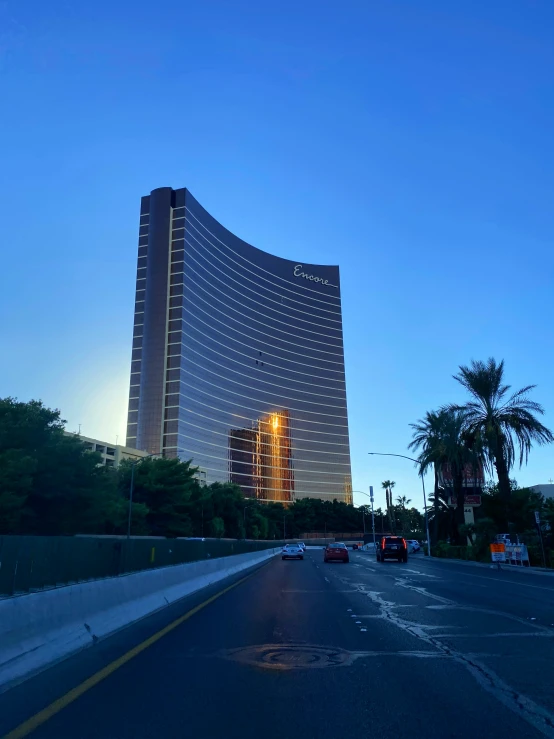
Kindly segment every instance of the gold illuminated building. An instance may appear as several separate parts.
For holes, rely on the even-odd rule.
[[[254,424],[252,429],[234,429],[229,432],[230,481],[241,486],[246,496],[270,502],[291,502],[294,498],[294,480],[292,462],[292,448],[290,428],[290,416],[287,410],[273,412],[258,419]]]

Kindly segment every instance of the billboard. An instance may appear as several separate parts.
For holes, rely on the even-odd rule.
[[[472,506],[476,507],[481,505],[481,494],[464,494],[464,506]],[[448,495],[448,506],[456,507],[457,505],[456,498],[452,495]]]
[[[481,489],[484,483],[484,471],[481,463],[474,464],[470,463],[465,463],[463,471],[463,487],[477,489]],[[439,484],[445,487],[453,487],[453,479],[451,467],[449,463],[444,463],[439,472]]]

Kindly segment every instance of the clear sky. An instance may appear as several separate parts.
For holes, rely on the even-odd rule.
[[[282,257],[306,262],[340,264],[354,490],[365,490],[387,478],[397,481],[396,491],[422,505],[418,480],[410,462],[367,456],[368,451],[407,453],[411,422],[445,402],[464,399],[452,376],[460,363],[492,355],[506,360],[507,380],[515,387],[537,382],[534,397],[547,408],[546,423],[554,427],[553,256],[554,216],[554,3],[550,0],[342,0],[285,0],[255,3],[250,0],[77,1],[9,0],[0,5],[0,199],[2,215],[0,287],[0,394],[39,399],[61,410],[69,428],[110,441],[124,441],[140,196],[159,186],[186,187],[225,226],[250,243]],[[554,448],[534,450],[528,467],[515,473],[521,484],[543,483],[554,476]]]

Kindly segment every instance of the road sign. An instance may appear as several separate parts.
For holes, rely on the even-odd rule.
[[[534,513],[536,525],[540,525],[540,515],[539,511],[535,511]]]
[[[491,558],[492,562],[505,562],[506,558],[505,543],[494,543],[490,545]]]

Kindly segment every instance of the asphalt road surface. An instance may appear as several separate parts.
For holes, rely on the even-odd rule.
[[[251,573],[189,597],[0,695],[0,736],[64,739],[218,738],[233,739],[318,739],[322,737],[404,737],[432,739],[554,736],[554,576],[488,568],[411,556],[408,563],[377,563],[372,555],[353,552],[350,564],[323,564],[321,550],[309,550],[304,561],[282,561],[279,557]],[[113,661],[228,586],[226,591],[121,664]],[[93,681],[82,683],[105,667]]]

